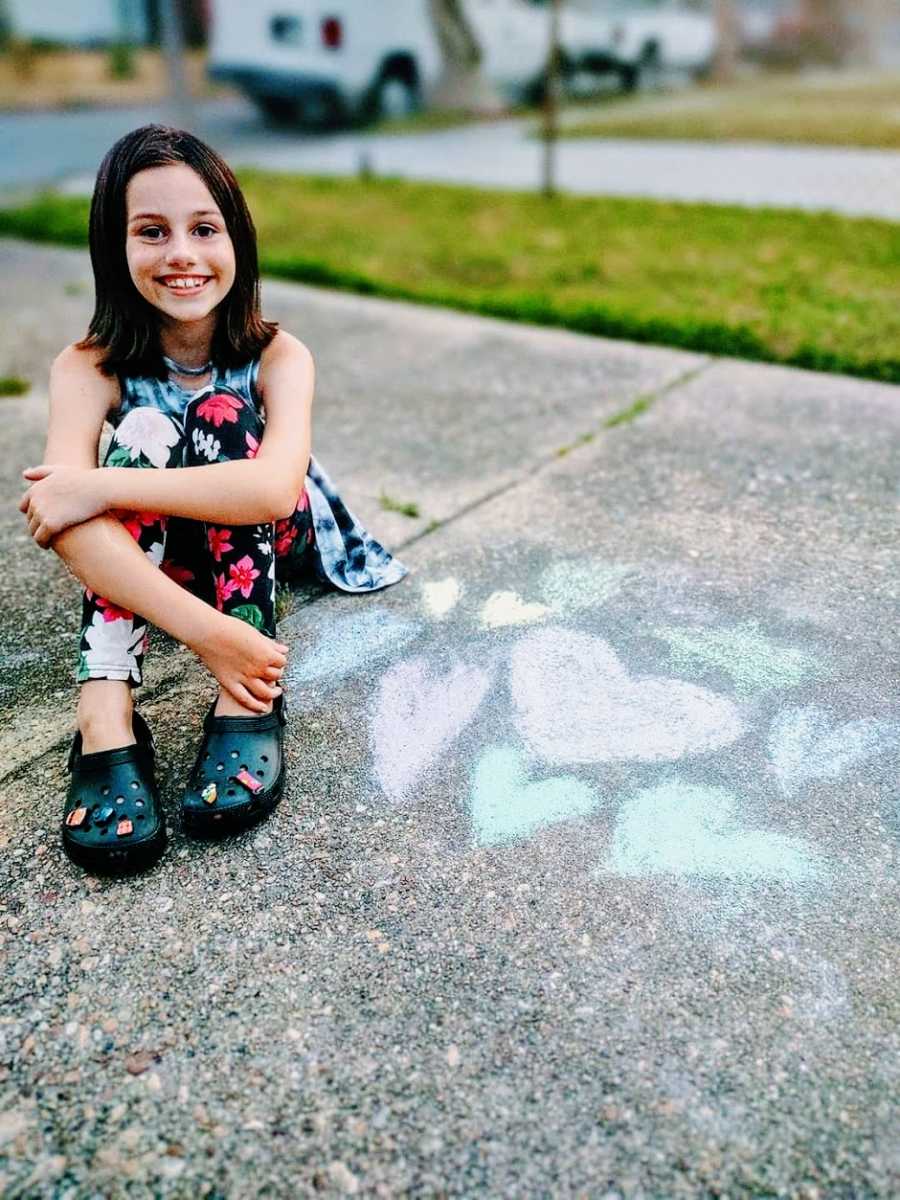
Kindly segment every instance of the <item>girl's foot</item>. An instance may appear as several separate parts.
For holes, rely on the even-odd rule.
[[[133,700],[131,686],[127,681],[96,679],[85,682],[81,687],[77,711],[77,724],[82,737],[82,752],[86,754],[115,749],[135,744],[135,736],[133,728]]]
[[[251,717],[261,715],[258,710],[252,709],[241,703],[227,691],[220,689],[215,708],[215,716]],[[264,711],[268,713],[272,711],[272,702],[270,701]]]
[[[269,814],[281,798],[285,784],[284,729],[286,710],[283,696],[278,696],[269,714],[237,717],[218,715],[213,705],[204,722],[204,735],[184,796],[182,810],[184,829],[190,834],[201,837],[217,837],[237,832],[254,824]]]

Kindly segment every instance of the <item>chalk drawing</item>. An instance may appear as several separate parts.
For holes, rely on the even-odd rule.
[[[526,604],[516,593],[509,591],[499,591],[492,594],[485,603],[481,615],[481,623],[486,628],[493,628],[530,623],[540,620],[550,611],[548,607],[537,603]]]
[[[708,690],[679,680],[658,677],[630,678],[612,647],[600,638],[567,629],[549,628],[523,636],[511,650],[511,685],[518,727],[531,749],[550,763],[579,763],[621,761],[670,761],[689,755],[706,753],[732,743],[745,732],[733,702]]]
[[[453,609],[458,602],[462,593],[461,585],[455,578],[450,577],[441,581],[423,582],[422,587],[424,604],[427,612],[436,619],[440,619]]]
[[[598,561],[586,563],[580,560],[570,560],[555,563],[544,571],[540,577],[539,590],[542,597],[557,613],[576,611],[599,606],[614,595],[619,589],[621,581],[632,569],[628,564],[609,564]]]
[[[825,709],[814,706],[786,708],[776,715],[770,730],[768,748],[770,763],[784,792],[790,794],[808,780],[836,778],[853,766],[897,743],[900,738],[900,723],[874,719],[856,719],[839,724]]]
[[[478,845],[487,846],[509,843],[530,836],[541,827],[586,815],[595,809],[601,801],[591,787],[574,776],[557,777],[529,782],[524,759],[519,750],[511,746],[492,746],[482,753],[475,770],[470,803],[473,828]]]
[[[737,816],[738,797],[722,788],[691,785],[674,779],[636,793],[623,804],[618,817],[608,857],[597,873],[601,875],[610,873],[630,877],[669,875],[680,877],[716,877],[747,882],[771,880],[798,883],[816,879],[823,873],[808,843],[795,837],[743,827]]]
[[[316,641],[296,663],[290,663],[285,673],[286,682],[295,685],[337,680],[364,672],[370,665],[407,643],[419,633],[419,624],[396,616],[385,610],[374,607],[363,612],[337,616],[316,632]],[[306,611],[281,623],[281,629],[292,634],[296,631],[304,635],[304,626],[298,618],[307,615]]]
[[[425,658],[413,658],[394,666],[382,677],[373,708],[371,728],[376,773],[386,795],[396,803],[406,798],[411,788],[472,719],[489,687],[491,674],[477,667],[456,664],[448,674],[430,673]]]
[[[806,654],[796,648],[775,643],[762,634],[755,623],[746,623],[732,628],[702,629],[691,627],[662,627],[654,630],[654,634],[669,644],[678,670],[695,670],[700,665],[719,669],[730,675],[737,690],[743,695],[796,686],[806,678],[818,673]]]

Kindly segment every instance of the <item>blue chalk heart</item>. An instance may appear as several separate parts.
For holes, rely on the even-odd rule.
[[[476,767],[470,803],[476,840],[483,846],[507,843],[529,836],[540,827],[587,814],[597,807],[599,801],[590,787],[574,776],[560,776],[535,782],[527,782],[524,759],[517,749],[507,746],[490,747],[483,753]]]
[[[895,746],[900,735],[900,723],[884,719],[857,718],[839,724],[827,710],[814,706],[785,708],[773,720],[768,742],[770,761],[784,791],[789,794],[811,779],[835,779],[861,762]]]
[[[639,792],[625,802],[619,814],[609,855],[600,872],[639,877],[663,874],[686,877],[716,877],[738,880],[779,880],[795,882],[818,876],[822,871],[805,841],[773,832],[742,827],[736,815],[738,798],[721,788],[690,785],[672,780]]]

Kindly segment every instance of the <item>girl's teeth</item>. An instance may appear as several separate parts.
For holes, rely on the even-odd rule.
[[[179,290],[186,290],[198,288],[203,285],[206,281],[205,279],[190,281],[167,281],[167,286]]]

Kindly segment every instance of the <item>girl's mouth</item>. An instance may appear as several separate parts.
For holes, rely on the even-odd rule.
[[[171,294],[182,296],[193,296],[202,291],[212,278],[207,276],[170,276],[166,277],[159,277],[158,282],[166,288]]]

